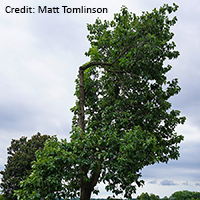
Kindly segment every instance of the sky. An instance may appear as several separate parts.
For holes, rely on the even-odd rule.
[[[200,33],[200,4],[199,0],[192,0],[188,1],[178,0],[174,1],[168,0],[114,0],[103,0],[99,1],[93,0],[67,0],[0,0],[0,7],[0,117],[0,170],[3,170],[7,160],[7,147],[9,147],[12,139],[18,139],[23,136],[30,137],[38,132],[43,134],[56,135],[60,138],[70,138],[72,114],[70,108],[74,106],[75,100],[74,93],[75,89],[75,85],[74,81],[77,76],[79,66],[90,60],[83,54],[89,49],[89,43],[86,37],[88,33],[86,27],[87,23],[94,23],[97,17],[103,20],[112,20],[114,14],[119,12],[122,5],[127,6],[130,11],[139,15],[144,11],[152,11],[155,7],[158,8],[165,3],[172,5],[173,2],[179,5],[179,10],[174,14],[178,17],[178,22],[171,30],[175,33],[174,40],[180,53],[180,58],[166,63],[170,63],[173,67],[168,74],[169,81],[174,78],[179,78],[179,84],[182,89],[178,95],[170,99],[173,108],[181,111],[182,116],[186,116],[187,119],[185,124],[177,127],[176,131],[180,134],[184,135],[184,140],[181,144],[180,153],[180,157],[178,161],[171,161],[167,164],[157,164],[145,167],[142,171],[142,175],[145,182],[145,186],[137,189],[135,197],[143,192],[154,193],[161,197],[168,196],[179,190],[200,191],[200,94],[199,90],[200,80],[200,71],[199,67],[200,63],[200,41],[199,37]],[[90,14],[82,13],[64,13],[62,6],[68,6],[68,8],[75,8],[83,6],[108,9],[108,13]],[[50,8],[55,7],[59,7],[59,13],[45,13],[38,13],[38,6]],[[97,185],[101,192],[98,196],[92,195],[96,198],[105,198],[109,195],[104,189],[104,184]],[[27,13],[14,13],[15,8],[24,8],[25,5]],[[35,13],[30,13],[29,7],[35,8]]]

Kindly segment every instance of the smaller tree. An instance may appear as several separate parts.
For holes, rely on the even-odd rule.
[[[7,148],[7,152],[9,155],[5,167],[4,171],[0,171],[0,172],[3,176],[2,178],[2,182],[0,185],[1,189],[2,187],[2,192],[4,196],[12,200],[16,199],[18,198],[13,196],[14,192],[14,190],[18,190],[20,188],[19,186],[19,182],[24,180],[27,178],[31,171],[31,162],[35,160],[36,160],[35,152],[39,149],[43,149],[45,141],[49,138],[51,137],[47,135],[42,135],[38,132],[37,134],[32,136],[31,139],[27,140],[27,137],[22,136],[19,140],[12,139],[11,144],[11,146]]]
[[[160,200],[160,197],[158,195],[152,194],[150,196],[150,200]]]
[[[141,195],[137,197],[137,200],[149,200],[150,198],[148,194],[149,193],[142,193]]]
[[[160,197],[158,195],[152,194],[149,195],[148,193],[142,193],[141,195],[137,197],[137,200],[160,200]]]
[[[183,191],[179,191],[172,194],[169,199],[171,200],[175,199],[173,200],[191,200],[193,199],[198,200],[200,197],[200,192],[194,192],[185,190]]]
[[[167,196],[163,196],[165,197],[161,200],[168,200],[169,198]]]

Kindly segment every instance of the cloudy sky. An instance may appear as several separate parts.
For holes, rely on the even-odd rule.
[[[199,90],[200,80],[200,72],[199,68],[200,62],[200,41],[199,37],[200,33],[200,4],[199,0],[192,0],[188,1],[178,0],[174,1],[168,0],[122,0],[103,0],[99,1],[93,0],[75,0],[71,1],[61,0],[0,0],[0,7],[0,122],[0,170],[4,169],[7,157],[7,148],[10,144],[12,138],[18,139],[22,136],[30,137],[39,131],[43,134],[56,135],[60,138],[69,138],[69,132],[71,129],[71,121],[72,115],[69,109],[74,105],[74,79],[76,78],[79,66],[88,61],[84,54],[88,49],[89,45],[86,38],[87,33],[86,24],[93,23],[97,17],[112,20],[113,14],[119,12],[122,5],[126,5],[130,11],[140,15],[142,11],[151,11],[154,7],[158,8],[165,3],[171,4],[174,2],[180,6],[176,14],[178,18],[178,22],[172,30],[175,34],[174,40],[181,55],[178,59],[169,63],[174,67],[168,75],[169,79],[178,77],[180,85],[182,89],[181,93],[171,99],[174,108],[180,110],[187,120],[184,126],[177,127],[177,132],[185,136],[184,142],[182,142],[180,152],[182,157],[177,161],[171,161],[167,164],[158,164],[144,168],[142,172],[144,179],[146,183],[144,187],[138,189],[136,196],[144,192],[157,194],[161,197],[170,196],[173,192],[181,190],[200,191],[200,94]],[[60,8],[60,13],[37,13],[38,6],[57,7],[62,8],[62,6],[75,7],[105,7],[109,10],[107,14],[70,14],[64,13]],[[35,13],[6,13],[4,9],[8,6],[15,8],[31,7],[35,8]],[[105,197],[108,195],[103,189],[103,185],[99,185],[101,192],[98,198]]]

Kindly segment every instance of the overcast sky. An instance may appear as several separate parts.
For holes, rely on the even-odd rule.
[[[180,85],[182,89],[181,93],[171,99],[172,104],[174,109],[181,110],[182,115],[186,116],[187,120],[185,125],[177,127],[177,133],[185,135],[185,140],[181,144],[180,152],[181,156],[178,161],[171,161],[167,164],[158,164],[144,168],[142,172],[144,179],[146,183],[144,187],[138,189],[136,196],[143,192],[154,193],[161,197],[170,196],[173,192],[181,190],[200,191],[200,94],[199,90],[200,80],[200,72],[199,68],[200,62],[200,0],[194,0],[187,1],[179,0],[122,0],[103,0],[99,1],[91,0],[41,0],[1,0],[0,3],[0,170],[4,169],[4,165],[7,161],[7,148],[10,144],[12,138],[18,139],[22,136],[30,137],[38,132],[43,134],[56,135],[60,138],[69,138],[69,132],[71,129],[71,121],[72,115],[69,109],[74,106],[75,98],[73,95],[75,86],[74,81],[77,75],[78,67],[89,60],[83,54],[89,49],[89,44],[86,38],[87,34],[86,23],[93,23],[97,17],[112,20],[113,14],[119,12],[122,5],[126,5],[130,11],[140,15],[142,11],[151,11],[154,7],[158,8],[165,3],[172,4],[174,2],[180,6],[176,14],[178,18],[178,23],[171,29],[175,34],[174,40],[181,55],[178,59],[169,63],[174,67],[168,75],[169,79],[178,77]],[[62,6],[75,7],[104,7],[108,9],[108,14],[74,14],[64,13],[60,8],[60,13],[37,13],[38,6],[57,7],[62,8]],[[7,5],[13,8],[21,8],[26,6],[35,8],[35,13],[6,13],[5,9]],[[103,189],[103,185],[99,185],[101,192],[98,198],[106,197],[107,193]]]

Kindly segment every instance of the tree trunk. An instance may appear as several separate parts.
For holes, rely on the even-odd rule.
[[[80,200],[90,200],[92,191],[91,186],[91,184],[90,183],[86,183],[81,187],[81,191]]]
[[[97,170],[97,172],[93,172],[93,173],[89,182],[85,182],[82,177],[80,182],[81,188],[80,200],[90,200],[92,192],[97,183],[98,179],[100,175],[101,167],[102,166],[98,165]],[[84,82],[84,68],[80,67],[79,70],[79,83],[80,91],[79,108],[79,126],[82,130],[82,134],[84,133],[85,129],[85,124],[84,119],[85,121],[84,104],[85,99]],[[83,166],[82,168],[81,166],[81,171],[84,172],[85,176],[87,176],[87,166]],[[89,68],[89,65],[88,66]]]
[[[80,91],[79,108],[79,126],[82,130],[82,132],[83,134],[85,130],[85,126],[84,119],[85,121],[84,104],[85,99],[84,86],[84,70],[81,66],[79,69],[79,83]],[[92,188],[90,182],[85,182],[84,183],[83,178],[81,178],[81,191],[80,200],[90,200],[91,195],[92,191]],[[82,166],[81,170],[85,173],[87,174],[85,169]]]
[[[82,130],[82,132],[83,134],[85,130],[85,126],[84,119],[85,121],[84,106],[85,97],[84,90],[84,71],[80,66],[79,71],[79,82],[80,92],[79,107],[79,126]]]

